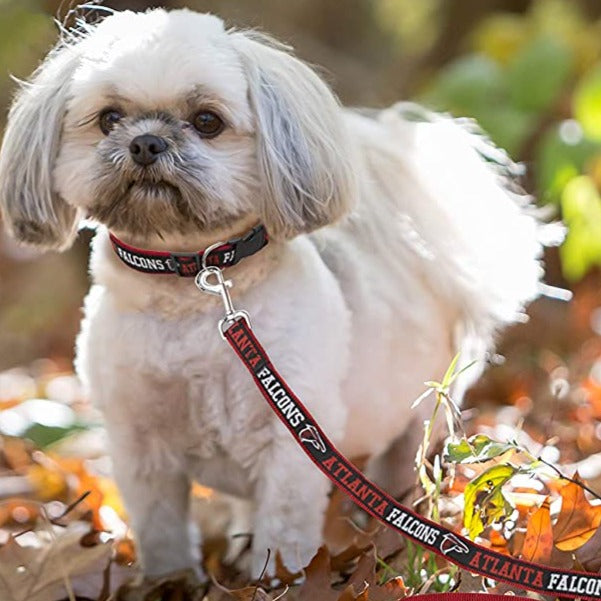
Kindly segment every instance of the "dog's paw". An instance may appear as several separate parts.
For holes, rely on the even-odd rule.
[[[201,601],[206,593],[206,584],[197,570],[188,569],[157,577],[142,577],[136,581],[122,585],[117,592],[116,601],[146,601],[150,599],[180,599],[184,601]]]

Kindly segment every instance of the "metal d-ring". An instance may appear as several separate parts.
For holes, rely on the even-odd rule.
[[[220,241],[211,245],[204,250],[201,260],[201,266],[203,270],[208,268],[206,267],[208,267],[206,263],[208,256],[214,249],[224,245],[225,243],[221,241]]]

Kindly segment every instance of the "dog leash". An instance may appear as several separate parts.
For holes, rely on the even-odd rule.
[[[220,296],[225,307],[225,316],[218,323],[219,333],[230,345],[249,372],[262,395],[310,459],[328,478],[360,507],[383,524],[454,564],[471,572],[541,594],[572,598],[601,599],[601,575],[579,571],[556,569],[504,555],[482,546],[459,534],[414,512],[380,489],[339,452],[307,409],[282,378],[252,331],[248,312],[234,309],[229,292],[232,282],[224,279],[221,268],[207,265],[203,257],[201,264],[203,268],[195,278],[195,283],[201,291]],[[477,594],[445,593],[449,601],[479,601],[483,598]],[[423,601],[442,601],[440,596],[423,595]],[[507,597],[493,595],[498,601]],[[210,246],[205,252],[205,256],[212,251]]]

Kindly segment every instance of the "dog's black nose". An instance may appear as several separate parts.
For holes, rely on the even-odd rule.
[[[163,153],[168,147],[167,143],[163,138],[149,134],[143,134],[135,137],[131,142],[129,148],[131,156],[135,162],[141,165],[146,166],[155,162],[161,153]]]

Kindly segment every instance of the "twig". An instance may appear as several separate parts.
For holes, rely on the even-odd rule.
[[[103,582],[102,589],[98,598],[98,601],[108,601],[111,595],[110,591],[111,587],[111,569],[113,561],[112,558],[109,557],[108,563],[106,567],[103,571]]]
[[[289,590],[289,586],[287,584],[283,592],[279,595],[273,599],[273,601],[277,601],[285,596]],[[254,600],[254,597],[253,598]]]
[[[551,468],[561,479],[566,480],[579,486],[588,492],[597,499],[601,501],[601,495],[600,495],[583,482],[565,475],[554,465],[545,460],[539,455],[536,459],[545,465]]]
[[[270,558],[271,554],[271,549],[267,549],[267,556],[262,570],[257,580],[257,583],[251,599],[251,601],[255,601],[261,581],[266,573]]]
[[[77,499],[65,508],[65,510],[58,516],[54,518],[49,518],[46,514],[45,519],[53,525],[61,527],[67,527],[59,521],[68,515],[72,511],[92,493],[89,490],[85,492]],[[28,528],[13,535],[13,538],[17,538],[27,533],[34,531],[34,528]],[[39,503],[40,509],[40,513],[44,512],[44,507],[42,503]]]

